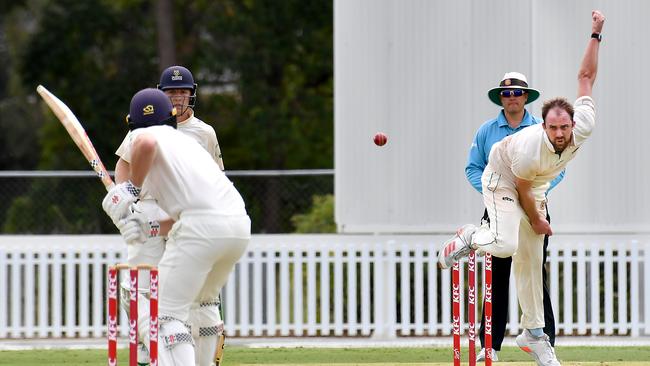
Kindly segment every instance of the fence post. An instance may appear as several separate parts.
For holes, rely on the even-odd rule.
[[[372,335],[371,339],[376,340],[390,340],[396,338],[395,327],[395,266],[393,262],[395,244],[394,240],[390,240],[384,244],[380,243],[375,244],[374,279],[374,307],[375,329]]]

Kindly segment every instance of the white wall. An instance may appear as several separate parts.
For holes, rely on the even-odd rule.
[[[543,91],[541,99],[528,109],[539,116],[542,101],[555,96],[575,97],[578,66],[590,34],[590,10],[600,8],[607,18],[594,97],[597,105],[597,128],[592,138],[569,166],[566,179],[548,198],[555,229],[562,231],[648,231],[650,212],[643,209],[650,197],[645,186],[650,179],[647,155],[642,147],[649,131],[641,108],[645,99],[644,87],[650,80],[640,65],[648,59],[647,25],[641,17],[650,10],[650,3],[642,1],[503,1],[495,2],[459,1],[335,0],[335,163],[336,219],[340,232],[450,232],[464,222],[477,222],[482,212],[481,196],[465,181],[464,168],[471,139],[481,123],[496,116],[500,110],[487,99],[487,90],[496,85],[506,71],[516,70],[527,74],[530,85]],[[389,134],[389,143],[381,148],[374,146],[371,139],[376,130]]]

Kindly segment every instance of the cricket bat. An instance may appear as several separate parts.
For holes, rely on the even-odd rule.
[[[79,148],[108,191],[114,186],[114,183],[97,153],[91,141],[88,137],[83,127],[77,118],[67,105],[41,85],[39,85],[36,90],[54,113],[65,128],[72,139]]]
[[[215,357],[215,366],[219,366],[223,360],[224,347],[225,343],[225,333],[223,333],[219,335]]]

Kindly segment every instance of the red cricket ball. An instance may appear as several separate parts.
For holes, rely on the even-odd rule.
[[[388,139],[387,135],[381,132],[377,132],[374,136],[373,139],[374,143],[378,146],[382,146],[386,144],[388,140]]]

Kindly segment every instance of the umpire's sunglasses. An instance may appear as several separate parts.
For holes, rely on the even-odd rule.
[[[513,96],[515,97],[519,97],[525,94],[526,93],[524,90],[520,89],[505,89],[507,90],[502,90],[500,91],[500,95],[503,97],[509,97]]]

